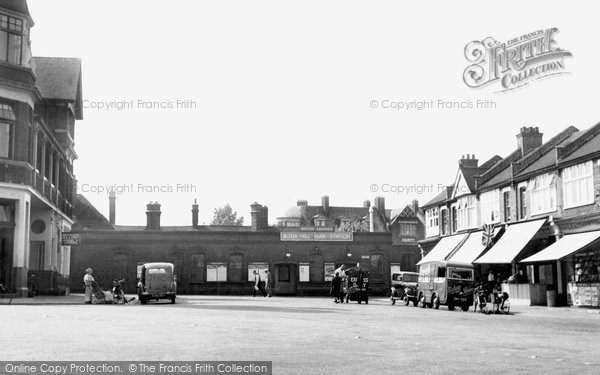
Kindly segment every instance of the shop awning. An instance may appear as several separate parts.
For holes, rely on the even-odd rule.
[[[469,236],[459,249],[448,259],[449,261],[467,263],[471,263],[482,253],[485,248],[481,243],[482,235],[482,231],[478,231],[469,234]]]
[[[585,247],[600,238],[600,230],[589,232],[566,235],[548,247],[537,253],[521,261],[521,263],[546,262],[559,260],[572,254]]]
[[[546,221],[546,219],[537,220],[509,225],[505,232],[498,242],[486,253],[472,263],[476,264],[508,264],[513,262],[513,261],[537,233]]]
[[[420,265],[427,262],[434,261],[442,261],[465,239],[468,234],[462,234],[458,235],[455,235],[442,238],[430,252],[422,259],[416,265]]]

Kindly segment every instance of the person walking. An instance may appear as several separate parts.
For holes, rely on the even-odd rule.
[[[87,268],[83,280],[85,287],[85,296],[84,298],[85,304],[91,304],[92,302],[93,286],[93,282],[96,282],[95,281],[92,275],[93,270],[91,268]]]
[[[265,289],[266,293],[270,298],[272,295],[272,276],[269,270],[267,270],[269,269],[265,270],[265,281],[264,279],[265,285]]]
[[[332,293],[334,297],[334,301],[335,303],[339,303],[340,297],[341,277],[340,279],[339,272],[336,272],[331,282],[331,287]]]
[[[265,292],[263,283],[261,279],[260,274],[257,270],[253,271],[255,282],[253,290],[253,297],[256,297],[256,292],[259,291],[263,294],[263,297],[266,297],[266,292]]]

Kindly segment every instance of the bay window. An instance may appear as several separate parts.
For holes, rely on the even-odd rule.
[[[531,214],[533,215],[556,211],[556,177],[554,173],[546,173],[532,178],[528,186],[530,190]]]
[[[593,161],[587,162],[563,169],[562,174],[564,208],[569,208],[594,203]]]
[[[426,236],[428,237],[435,236],[439,234],[439,209],[436,207],[426,211]]]
[[[480,197],[481,211],[481,215],[482,223],[485,224],[498,223],[500,220],[499,209],[500,205],[499,198],[499,189],[494,190],[482,193]]]
[[[21,19],[9,16],[4,14],[0,14],[0,61],[2,61],[17,65],[22,65],[22,54],[24,27],[23,22]]]
[[[457,230],[461,230],[469,228],[476,226],[476,201],[475,196],[471,195],[459,199],[457,203]]]

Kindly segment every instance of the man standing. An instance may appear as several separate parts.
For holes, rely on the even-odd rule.
[[[265,287],[266,293],[270,298],[272,295],[272,276],[269,270],[265,270]]]
[[[91,284],[95,281],[92,275],[93,270],[91,268],[87,268],[83,280],[85,287],[85,304],[91,304],[92,302],[93,285]]]
[[[337,300],[341,299],[340,296],[341,279],[339,275],[339,272],[336,272],[331,282],[331,287],[332,293],[334,297],[334,302],[336,303],[340,302]]]

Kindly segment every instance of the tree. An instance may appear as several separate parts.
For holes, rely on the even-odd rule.
[[[244,221],[244,217],[237,218],[237,212],[233,212],[233,210],[228,202],[224,207],[216,208],[214,210],[213,218],[210,225],[231,225],[242,226]]]

